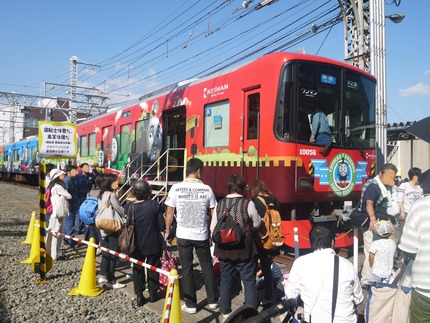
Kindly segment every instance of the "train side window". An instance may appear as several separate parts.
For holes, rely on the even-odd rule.
[[[126,124],[122,126],[121,125],[120,141],[119,146],[120,144],[120,154],[127,154],[131,153],[131,144],[132,140],[131,136],[132,130],[132,124]]]
[[[280,83],[276,115],[275,120],[275,132],[278,137],[284,139],[292,139],[291,129],[293,129],[296,123],[293,118],[294,109],[290,108],[294,106],[294,97],[293,68],[293,64],[288,64],[283,71]]]
[[[88,142],[89,140],[88,146],[89,152],[89,156],[91,156],[95,155],[96,151],[96,133],[89,134]]]
[[[80,147],[79,145],[80,155],[81,157],[85,157],[88,156],[87,136],[85,135],[80,137]]]
[[[37,151],[36,147],[31,147],[30,150],[30,157],[32,161],[35,161],[36,159],[36,155]]]
[[[209,104],[205,106],[204,129],[204,144],[206,148],[215,147],[225,147],[229,145],[230,116],[230,105],[229,101],[218,102]]]
[[[248,130],[247,139],[250,140],[257,139],[258,134],[258,130],[260,107],[260,93],[256,93],[248,96]]]

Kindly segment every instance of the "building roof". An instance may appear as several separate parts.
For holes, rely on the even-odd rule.
[[[413,140],[417,138],[406,130],[408,128],[416,123],[416,121],[409,121],[407,122],[401,122],[397,123],[387,124],[387,140],[390,141]]]

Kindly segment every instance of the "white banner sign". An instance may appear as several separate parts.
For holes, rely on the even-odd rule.
[[[77,131],[76,124],[63,122],[52,122],[40,121],[38,134],[39,140],[39,153],[42,158],[56,157],[57,158],[76,158],[77,152]]]

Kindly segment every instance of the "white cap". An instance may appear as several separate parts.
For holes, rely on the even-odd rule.
[[[380,222],[376,224],[376,231],[379,236],[384,238],[389,237],[392,233],[392,228],[390,223],[386,221],[380,221]]]
[[[55,168],[50,171],[50,179],[53,180],[61,175],[61,174],[65,175],[67,174],[63,171],[59,169],[58,169]]]

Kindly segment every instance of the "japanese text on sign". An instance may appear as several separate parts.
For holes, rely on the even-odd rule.
[[[39,122],[39,150],[41,157],[49,158],[50,157],[60,157],[75,158],[77,154],[77,136],[76,125],[71,123],[47,122]]]

